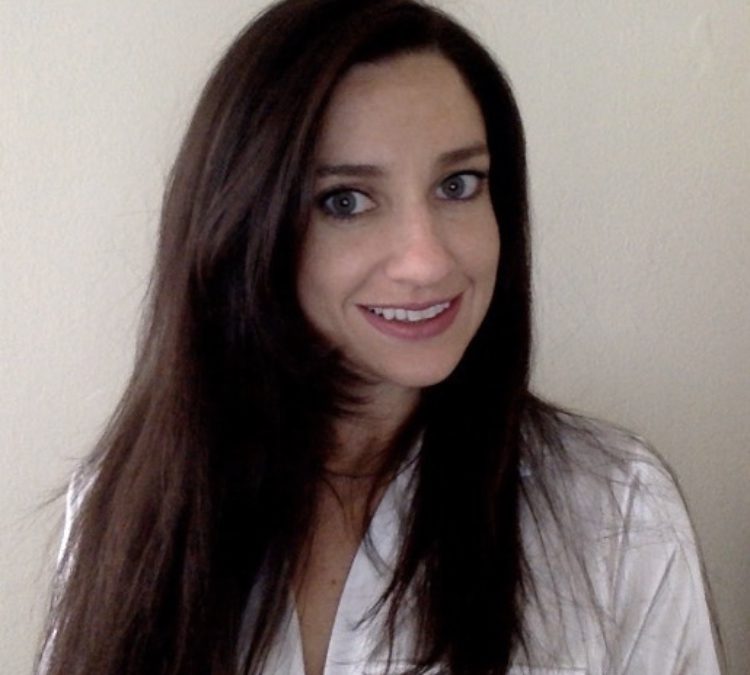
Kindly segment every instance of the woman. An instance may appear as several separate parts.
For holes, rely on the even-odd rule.
[[[134,376],[109,429],[71,487],[71,524],[62,564],[63,587],[52,611],[43,668],[53,674],[302,673],[623,673],[718,672],[698,557],[684,507],[666,471],[638,441],[625,433],[562,413],[529,394],[530,288],[523,133],[513,95],[491,58],[465,31],[438,11],[410,0],[288,0],[271,7],[238,37],[208,82],[177,160],[165,199],[150,310]]]

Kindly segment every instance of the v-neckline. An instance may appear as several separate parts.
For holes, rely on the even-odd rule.
[[[385,591],[388,580],[388,574],[395,566],[400,544],[400,531],[404,516],[405,496],[408,492],[412,481],[420,444],[418,441],[413,451],[409,453],[402,466],[385,489],[366,531],[356,550],[342,587],[329,637],[321,675],[340,675],[338,668],[346,665],[347,660],[340,659],[346,653],[354,653],[358,650],[351,645],[359,636],[355,626],[375,604]],[[301,623],[294,592],[290,590],[289,599],[291,610],[290,628],[295,652],[293,660],[295,671],[307,675],[305,670]],[[368,538],[372,548],[372,556],[368,550]]]
[[[321,675],[329,675],[332,648],[337,642],[338,634],[343,630],[340,624],[344,621],[342,608],[346,603],[351,592],[352,580],[355,576],[361,563],[362,555],[366,557],[364,537],[356,550],[348,569],[338,600],[326,648],[324,661]],[[295,663],[299,665],[300,674],[308,675],[305,666],[305,660],[304,645],[302,635],[302,625],[295,593],[290,590],[291,619],[294,635],[296,648]],[[382,501],[378,508],[382,505]]]

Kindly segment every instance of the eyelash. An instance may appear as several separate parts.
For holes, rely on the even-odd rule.
[[[349,214],[341,214],[335,212],[325,203],[336,197],[350,194],[365,198],[371,201],[373,200],[362,190],[342,185],[327,190],[316,199],[317,207],[327,216],[339,220],[350,220],[360,215],[364,212]]]
[[[454,173],[448,176],[439,183],[439,187],[441,187],[453,180],[469,176],[477,179],[477,186],[473,193],[466,197],[457,197],[454,199],[447,197],[443,198],[449,201],[469,201],[479,196],[483,193],[486,182],[488,177],[488,173],[483,171],[472,170],[470,171],[463,171]]]
[[[326,216],[339,220],[351,220],[370,210],[369,208],[357,213],[343,214],[334,212],[326,203],[334,197],[350,194],[373,201],[366,192],[346,185],[340,185],[327,190],[316,198],[316,205]],[[476,170],[468,170],[453,173],[441,180],[438,184],[438,190],[451,181],[459,178],[470,177],[478,180],[475,190],[468,196],[462,196],[453,198],[446,196],[438,198],[445,201],[467,202],[479,197],[484,191],[489,172]]]

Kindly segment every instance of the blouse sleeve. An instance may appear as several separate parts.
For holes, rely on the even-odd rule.
[[[76,484],[75,477],[69,481],[65,499],[65,509],[63,530],[58,553],[58,568],[62,564],[67,546],[70,540],[72,528],[78,501],[77,496]]]
[[[609,672],[613,675],[717,675],[721,672],[714,634],[714,626],[708,601],[700,557],[692,527],[679,491],[668,472],[657,464],[640,463],[625,493],[623,505],[623,526],[618,543],[617,564],[612,580],[612,604],[615,621]]]
[[[92,478],[82,469],[78,469],[70,479],[66,493],[64,522],[57,562],[58,573],[63,580],[67,577],[67,567],[70,563],[68,549],[71,544],[72,529],[84,498],[92,485]]]

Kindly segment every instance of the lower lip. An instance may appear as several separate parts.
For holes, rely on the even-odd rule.
[[[360,307],[369,323],[383,334],[400,339],[413,341],[433,338],[443,333],[453,324],[460,307],[462,296],[460,295],[450,301],[450,306],[440,314],[430,319],[416,322],[393,320],[387,320],[365,308]]]

